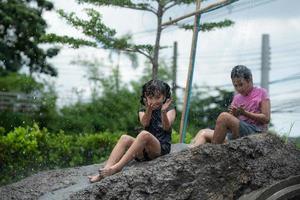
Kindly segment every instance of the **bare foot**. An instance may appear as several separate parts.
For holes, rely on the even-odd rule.
[[[121,170],[117,170],[119,169],[112,167],[107,168],[99,169],[99,175],[103,177],[111,176],[112,175],[120,171]]]
[[[99,169],[99,174],[97,175],[92,176],[88,176],[90,182],[92,183],[97,182],[103,179],[108,176],[110,176],[120,171],[120,170],[110,167],[111,168],[107,168]]]
[[[98,182],[99,181],[105,177],[101,177],[100,174],[99,174],[92,176],[88,176],[90,183]]]

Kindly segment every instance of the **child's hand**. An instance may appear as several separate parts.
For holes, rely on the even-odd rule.
[[[237,114],[237,107],[233,106],[229,106],[229,113],[235,116],[239,116]]]
[[[157,105],[153,103],[149,102],[148,102],[146,98],[144,98],[144,102],[147,110],[150,111],[152,111],[156,109]]]
[[[159,109],[162,105],[162,103],[158,102],[152,104],[152,109],[154,110]]]
[[[241,106],[242,107],[238,107],[237,110],[237,114],[240,115],[244,115],[245,111],[245,109]]]
[[[167,111],[167,110],[172,102],[172,99],[170,98],[168,99],[167,99],[165,103],[162,105],[161,110],[162,111],[164,112]]]
[[[242,106],[240,107],[230,106],[229,109],[229,113],[235,116],[243,115],[245,112],[244,108]]]

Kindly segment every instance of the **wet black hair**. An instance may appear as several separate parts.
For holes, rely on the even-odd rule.
[[[171,98],[171,93],[170,86],[166,83],[164,81],[158,80],[151,80],[149,81],[143,85],[142,90],[142,94],[140,99],[140,103],[143,105],[145,105],[144,99],[148,96],[154,96],[159,95],[161,94],[165,96],[165,100]]]
[[[231,72],[231,79],[238,78],[243,78],[248,81],[251,81],[252,83],[252,74],[250,69],[243,65],[238,65],[234,67]]]

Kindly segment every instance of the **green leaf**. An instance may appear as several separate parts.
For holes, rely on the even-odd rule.
[[[211,31],[216,29],[225,28],[233,25],[234,23],[233,21],[226,19],[226,20],[219,22],[204,23],[200,25],[200,31],[206,32]],[[178,26],[181,28],[187,30],[193,30],[194,26],[194,25],[187,24],[183,24]]]
[[[43,18],[42,15],[45,10],[51,10],[54,4],[49,1],[43,0],[19,1],[13,1],[0,1],[0,22],[1,26],[0,41],[0,56],[1,64],[0,68],[2,68],[9,72],[19,72],[24,67],[29,68],[30,73],[34,72],[47,74],[53,76],[57,75],[55,70],[47,61],[47,54],[45,49],[39,47],[40,41],[40,37],[45,34],[47,26],[46,22]]]
[[[55,34],[47,34],[42,37],[41,38],[41,42],[48,43],[56,43],[67,44],[73,47],[74,48],[79,48],[81,46],[90,46],[95,47],[98,45],[95,42],[87,41],[83,39],[79,39],[71,37],[65,36],[59,36]]]

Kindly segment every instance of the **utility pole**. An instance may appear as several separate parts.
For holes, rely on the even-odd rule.
[[[176,93],[177,85],[177,60],[178,54],[177,56],[178,46],[176,41],[174,42],[173,51],[173,58],[172,79],[172,90],[173,98],[176,102],[177,97]]]
[[[263,34],[262,37],[262,43],[261,60],[261,87],[267,89],[265,90],[269,91],[269,79],[270,61],[270,48],[269,35],[267,34]]]

